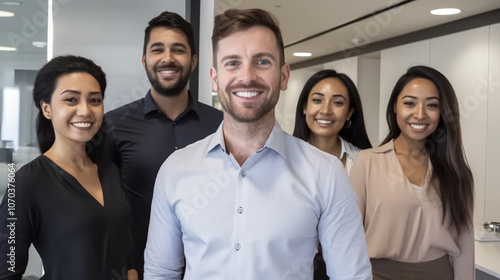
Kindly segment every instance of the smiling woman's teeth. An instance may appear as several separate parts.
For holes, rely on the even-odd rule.
[[[74,126],[83,128],[90,127],[91,125],[91,123],[73,123]]]
[[[317,122],[323,124],[331,124],[332,122],[333,121],[323,120],[318,119]]]
[[[425,128],[426,126],[427,125],[423,125],[409,124],[414,128],[420,130]]]
[[[240,97],[243,97],[248,98],[257,96],[260,93],[258,92],[235,92],[235,96],[236,95]]]

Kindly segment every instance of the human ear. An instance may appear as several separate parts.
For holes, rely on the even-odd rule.
[[[210,69],[210,77],[212,81],[212,92],[218,92],[218,87],[217,70],[216,71],[215,67],[212,66]]]
[[[51,108],[50,104],[43,102],[45,101],[40,101],[40,106],[43,114],[45,118],[49,119],[49,121],[52,117]]]
[[[191,62],[191,68],[192,70],[190,71],[194,71],[198,61],[198,57],[195,53],[192,57]]]
[[[290,75],[290,67],[286,62],[281,68],[281,73],[280,90],[282,90],[283,91],[287,89],[287,86]]]

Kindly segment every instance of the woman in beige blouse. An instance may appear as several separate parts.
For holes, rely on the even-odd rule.
[[[462,144],[458,103],[454,90],[448,80],[437,70],[424,66],[411,67],[397,82],[390,98],[387,110],[387,119],[390,131],[380,147],[360,152],[351,172],[351,183],[358,196],[364,223],[368,249],[372,264],[374,279],[474,279],[474,248],[472,219],[473,205],[473,178],[465,157]]]
[[[372,147],[366,132],[361,101],[358,91],[355,85],[347,75],[327,68],[316,73],[309,78],[302,90],[297,105],[295,126],[293,135],[308,142],[323,151],[332,154],[341,160],[348,175],[355,159],[360,150]],[[326,267],[320,251],[315,256],[314,280],[320,280],[329,279],[326,273]]]

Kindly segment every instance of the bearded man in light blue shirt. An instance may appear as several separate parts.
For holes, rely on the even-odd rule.
[[[218,92],[220,101],[224,109],[224,120],[216,133],[172,154],[159,170],[155,185],[148,239],[145,254],[145,279],[181,279],[182,266],[186,266],[184,279],[260,279],[313,279],[313,259],[320,241],[328,273],[332,279],[372,279],[361,218],[356,198],[340,160],[282,131],[275,118],[275,108],[281,90],[286,90],[290,71],[289,65],[285,63],[282,37],[275,18],[264,10],[229,10],[215,18],[213,40],[214,64],[210,72],[214,91]]]

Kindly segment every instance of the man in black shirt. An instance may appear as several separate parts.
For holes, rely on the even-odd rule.
[[[120,169],[123,190],[129,202],[132,216],[131,229],[134,242],[131,247],[129,279],[142,279],[144,259],[143,255],[146,244],[154,182],[159,168],[169,155],[175,151],[201,139],[215,132],[222,120],[222,112],[195,100],[187,89],[188,80],[197,63],[197,56],[194,52],[194,38],[191,25],[176,13],[164,12],[157,17],[152,19],[145,31],[145,36],[142,62],[152,86],[144,98],[128,104],[107,113],[106,118],[107,143],[111,156]]]

